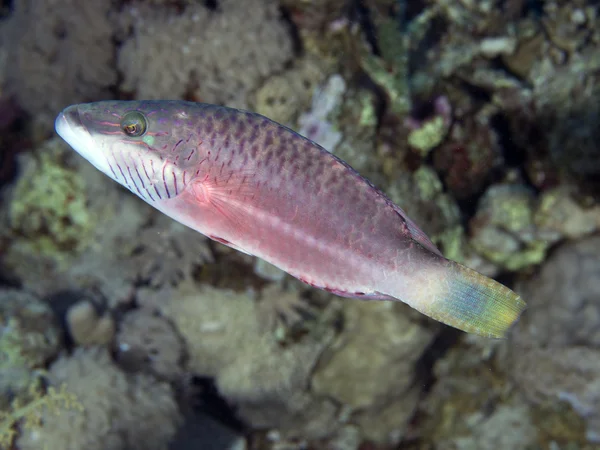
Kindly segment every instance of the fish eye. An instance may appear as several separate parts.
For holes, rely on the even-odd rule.
[[[122,119],[120,125],[123,132],[129,136],[133,137],[137,137],[141,136],[146,132],[147,128],[147,121],[145,117],[141,112],[137,111],[130,111],[125,114]]]

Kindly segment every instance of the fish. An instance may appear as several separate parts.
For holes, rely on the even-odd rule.
[[[72,148],[103,173],[164,214],[214,240],[237,250],[263,259],[309,285],[340,296],[370,300],[401,301],[429,317],[463,331],[491,338],[503,338],[527,306],[519,295],[498,282],[445,257],[426,235],[401,208],[348,164],[319,145],[288,128],[258,113],[216,105],[173,100],[134,101],[103,101],[72,105],[63,110],[55,119],[55,130]]]

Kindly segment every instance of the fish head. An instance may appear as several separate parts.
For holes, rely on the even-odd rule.
[[[70,146],[99,170],[149,203],[163,201],[178,196],[192,179],[202,157],[202,142],[195,132],[188,108],[180,102],[150,101],[104,101],[69,106],[58,115],[55,122],[55,130]]]

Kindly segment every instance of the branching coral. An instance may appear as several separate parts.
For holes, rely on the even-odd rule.
[[[407,319],[404,306],[387,302],[348,302],[340,313],[335,302],[321,312],[301,334],[282,343],[263,323],[261,302],[277,303],[282,295],[288,296],[286,302],[296,294],[282,292],[280,288],[266,289],[262,295],[275,297],[255,302],[251,296],[207,287],[199,289],[187,285],[185,290],[160,306],[164,314],[171,319],[184,338],[189,353],[188,370],[198,375],[214,377],[220,393],[231,403],[235,405],[240,416],[254,427],[276,429],[283,438],[300,438],[311,439],[333,437],[349,420],[359,425],[362,437],[381,442],[395,442],[402,433],[417,404],[419,389],[412,388],[415,363],[434,333]],[[343,323],[343,330],[334,338],[334,323]]]
[[[182,418],[175,402],[173,390],[166,384],[160,383],[146,375],[129,376],[120,371],[111,360],[108,351],[104,349],[77,349],[71,357],[63,356],[51,366],[48,377],[52,386],[64,385],[67,392],[76,396],[84,411],[59,407],[60,412],[42,411],[40,428],[24,430],[17,442],[18,447],[23,450],[38,449],[45,445],[66,450],[101,449],[123,450],[128,449],[165,449],[181,423]]]
[[[180,98],[189,95],[198,100],[210,103],[221,103],[241,107],[247,106],[247,95],[267,76],[282,69],[284,64],[292,57],[292,42],[287,30],[280,18],[276,2],[271,0],[254,0],[244,3],[243,9],[236,0],[221,0],[216,10],[210,10],[198,3],[188,5],[183,14],[178,15],[169,7],[145,7],[141,2],[128,5],[123,12],[130,20],[132,33],[118,52],[118,65],[124,76],[124,89],[134,91],[138,98]]]
[[[8,49],[11,63],[7,65],[7,87],[9,92],[15,95],[20,105],[43,123],[45,130],[52,123],[56,114],[67,105],[88,100],[96,100],[109,97],[109,88],[117,82],[117,74],[113,62],[114,55],[113,30],[108,17],[111,10],[111,2],[99,1],[81,3],[76,0],[19,0],[14,3],[14,11],[11,18],[0,28],[1,45]]]
[[[44,391],[40,384],[40,379],[37,378],[31,382],[27,400],[23,401],[17,398],[11,402],[10,408],[6,411],[0,411],[0,448],[11,448],[18,435],[17,428],[33,433],[41,426],[41,417],[45,414],[59,414],[63,411],[69,410],[82,413],[83,408],[74,395],[66,391],[64,384],[57,389],[51,386]]]
[[[9,210],[10,228],[15,236],[21,239],[22,245],[30,246],[37,255],[60,257],[62,252],[68,251],[78,253],[90,244],[91,240],[93,216],[88,208],[86,194],[85,179],[68,165],[69,157],[63,144],[56,140],[51,140],[34,156],[22,161],[23,172],[13,192]]]
[[[139,279],[153,287],[158,287],[164,285],[175,285],[184,280],[190,280],[194,267],[213,260],[212,254],[205,237],[162,214],[155,214],[155,223],[141,231],[137,239],[133,240],[134,245],[129,255],[134,266],[138,268],[137,272]]]
[[[31,383],[32,375],[32,370],[43,369],[46,363],[57,354],[62,343],[62,334],[52,311],[49,306],[33,295],[17,290],[0,290],[0,410],[5,407],[13,399],[19,400],[26,392]]]
[[[324,337],[309,335],[286,347],[281,346],[272,334],[261,325],[252,296],[207,287],[197,290],[188,285],[185,290],[161,305],[162,312],[172,320],[184,338],[189,355],[187,369],[195,374],[214,377],[220,393],[230,402],[236,405],[240,416],[255,427],[277,428],[284,434],[299,437],[323,437],[334,430],[336,408],[331,402],[311,396],[307,390],[310,374],[322,350],[331,338],[331,331],[327,330]]]

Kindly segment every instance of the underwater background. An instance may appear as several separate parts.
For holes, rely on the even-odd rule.
[[[96,449],[317,450],[585,450],[600,447],[600,4],[587,0],[3,0],[0,11],[0,449],[92,450]],[[300,132],[350,164],[400,205],[446,255],[517,290],[529,307],[504,341],[485,339],[446,327],[397,302],[347,300],[307,286],[265,262],[216,243],[166,217],[96,170],[54,134],[54,118],[67,105],[106,99],[183,99],[253,110]]]

